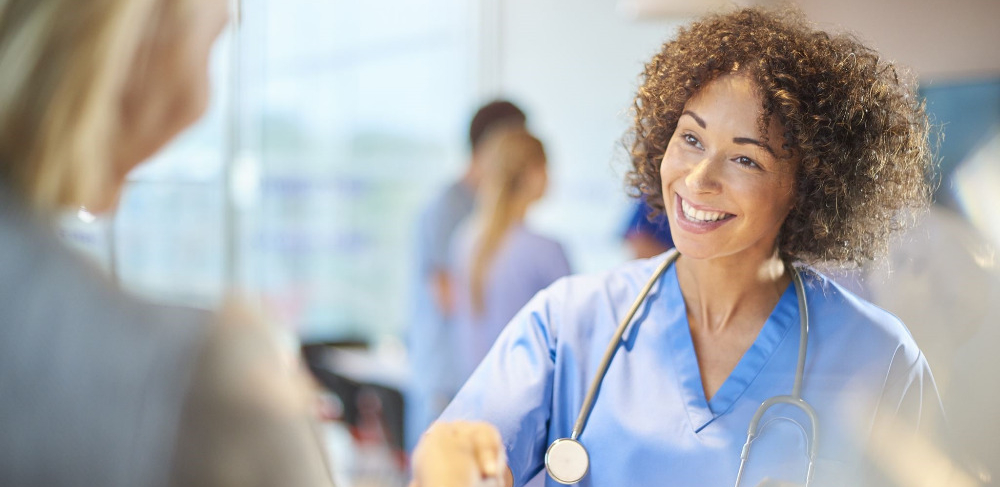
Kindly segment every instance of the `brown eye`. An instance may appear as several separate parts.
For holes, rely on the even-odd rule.
[[[700,142],[696,137],[691,134],[682,134],[682,138],[687,144],[700,149],[703,147]]]
[[[746,167],[751,168],[759,168],[760,166],[753,160],[745,156],[739,156],[734,160],[739,164]]]

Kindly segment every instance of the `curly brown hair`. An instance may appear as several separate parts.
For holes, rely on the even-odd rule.
[[[657,211],[664,211],[659,165],[686,103],[700,88],[722,74],[737,72],[755,82],[763,102],[763,114],[759,124],[763,135],[773,115],[784,129],[784,151],[798,159],[794,204],[778,235],[777,246],[782,258],[813,264],[854,266],[884,255],[890,235],[912,223],[915,213],[930,204],[933,161],[928,141],[930,127],[922,102],[915,94],[916,81],[852,37],[813,30],[798,12],[776,12],[758,9],[744,9],[732,13],[712,15],[679,30],[676,38],[664,44],[660,52],[646,65],[634,104],[634,125],[625,140],[631,151],[632,166],[625,179],[630,189],[641,194]]]

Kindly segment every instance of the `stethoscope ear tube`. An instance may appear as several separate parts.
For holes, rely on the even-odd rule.
[[[787,404],[798,408],[804,412],[809,419],[811,427],[811,438],[806,438],[809,445],[809,461],[805,486],[807,487],[811,484],[815,461],[818,455],[818,417],[814,409],[800,397],[796,397],[789,395],[770,397],[760,405],[752,418],[748,427],[747,439],[742,449],[740,465],[735,486],[740,487],[745,467],[748,460],[752,442],[756,439],[760,422],[765,412],[774,405],[781,404]]]
[[[759,425],[764,413],[771,407],[777,404],[788,404],[798,408],[804,412],[809,419],[811,427],[811,438],[807,438],[809,449],[809,461],[807,469],[805,486],[808,487],[812,482],[815,462],[818,456],[819,432],[819,426],[818,417],[814,409],[801,396],[802,385],[808,341],[809,327],[808,306],[800,273],[793,265],[787,264],[790,269],[797,296],[798,306],[800,317],[800,339],[797,365],[792,394],[772,397],[764,401],[759,407],[752,418],[748,427],[747,439],[742,449],[740,465],[735,486],[740,486],[752,443],[757,436]]]

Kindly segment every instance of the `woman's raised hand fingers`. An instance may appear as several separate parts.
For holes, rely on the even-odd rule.
[[[483,422],[452,422],[450,423],[435,423],[423,436],[414,453],[413,460],[414,483],[410,487],[469,487],[481,485],[483,481],[493,482],[502,479],[501,473],[506,470],[501,437],[493,426]]]
[[[486,423],[474,423],[473,429],[470,432],[480,470],[485,478],[499,477],[504,457],[503,453],[504,451],[500,434],[493,426]]]

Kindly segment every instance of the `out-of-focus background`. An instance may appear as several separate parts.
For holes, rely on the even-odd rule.
[[[632,205],[622,186],[628,156],[620,141],[630,122],[629,107],[643,63],[686,19],[731,3],[712,0],[416,0],[233,0],[238,16],[214,52],[214,102],[203,121],[130,176],[119,211],[106,217],[67,213],[61,225],[66,239],[104,266],[125,288],[160,301],[211,308],[230,290],[239,290],[307,344],[313,367],[328,371],[331,416],[342,419],[343,428],[329,431],[341,485],[401,485],[403,391],[418,371],[408,363],[406,341],[414,282],[416,218],[432,197],[466,170],[468,122],[478,105],[498,97],[513,101],[526,111],[529,127],[547,145],[549,192],[527,218],[533,227],[563,243],[574,273],[600,271],[632,257],[622,238]],[[799,0],[796,4],[821,27],[854,32],[891,58],[916,70],[932,121],[941,129],[938,203],[916,231],[900,239],[887,263],[841,277],[854,290],[903,317],[927,355],[954,423],[977,460],[981,481],[999,473],[1000,392],[990,371],[1000,370],[994,347],[1000,346],[1000,280],[996,253],[1000,240],[1000,2],[994,0]]]

